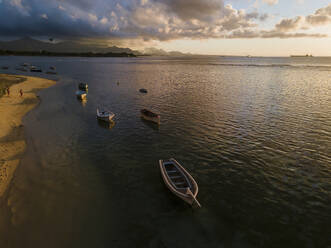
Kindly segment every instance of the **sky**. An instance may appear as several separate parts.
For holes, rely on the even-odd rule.
[[[55,41],[70,40],[77,40],[103,46],[109,46],[114,45],[141,50],[148,47],[160,48],[169,51],[173,50],[198,54],[229,55],[274,56],[287,56],[291,54],[312,54],[316,56],[331,56],[331,0],[49,0],[45,1],[37,0],[0,0],[0,39],[5,40],[29,36],[42,39],[47,39],[51,36]]]

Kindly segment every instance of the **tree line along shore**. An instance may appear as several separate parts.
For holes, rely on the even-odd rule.
[[[138,57],[132,53],[124,53],[126,52],[118,53],[114,53],[110,52],[106,53],[98,53],[90,52],[82,53],[78,53],[52,52],[47,51],[43,50],[39,51],[22,51],[4,50],[0,50],[0,55],[5,56],[48,56],[69,57]]]

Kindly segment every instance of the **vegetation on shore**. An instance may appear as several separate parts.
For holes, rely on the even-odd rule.
[[[40,52],[34,51],[22,51],[4,50],[0,50],[0,55],[6,56],[10,55],[17,56],[48,56],[69,57],[135,57],[137,56],[132,53],[124,53],[126,52],[118,53],[109,52],[107,53],[98,53],[90,52],[76,53],[56,52],[51,52],[43,50],[39,51]]]

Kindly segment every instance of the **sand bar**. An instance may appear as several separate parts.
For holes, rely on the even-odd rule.
[[[26,144],[23,131],[22,118],[26,113],[32,109],[38,104],[39,100],[36,94],[39,90],[49,87],[55,84],[55,81],[34,77],[22,76],[22,82],[15,84],[10,87],[10,96],[5,95],[0,98],[0,199],[6,190],[14,174],[16,168],[19,163],[20,159],[24,152]],[[10,79],[10,77],[16,78],[19,76],[9,75],[5,75],[1,74],[0,80],[5,77]],[[22,98],[19,93],[20,88],[24,91]]]

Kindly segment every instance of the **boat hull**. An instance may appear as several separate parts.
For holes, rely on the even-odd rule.
[[[104,117],[97,116],[97,118],[99,121],[110,122],[111,122],[114,116]]]
[[[87,94],[79,94],[81,95],[77,95],[77,98],[80,100],[85,100],[87,98]]]
[[[115,114],[111,112],[106,111],[102,112],[99,111],[99,109],[97,109],[97,113],[96,114],[97,118],[99,121],[108,122],[112,122],[113,117],[114,119]]]
[[[170,191],[175,195],[187,203],[191,205],[196,201],[195,199],[198,193],[198,188],[197,184],[191,175],[174,159],[169,159],[168,162],[173,162],[183,175],[184,178],[186,178],[188,184],[192,194],[188,194],[185,188],[181,190],[175,187],[171,181],[167,172],[164,165],[164,161],[163,160],[159,160],[159,165],[161,173],[162,178],[165,184]]]
[[[76,91],[76,97],[80,100],[82,100],[86,99],[87,95],[86,92],[82,91]]]
[[[145,120],[153,122],[157,124],[160,124],[160,117],[150,117],[143,114],[141,114],[141,118],[143,118]]]

